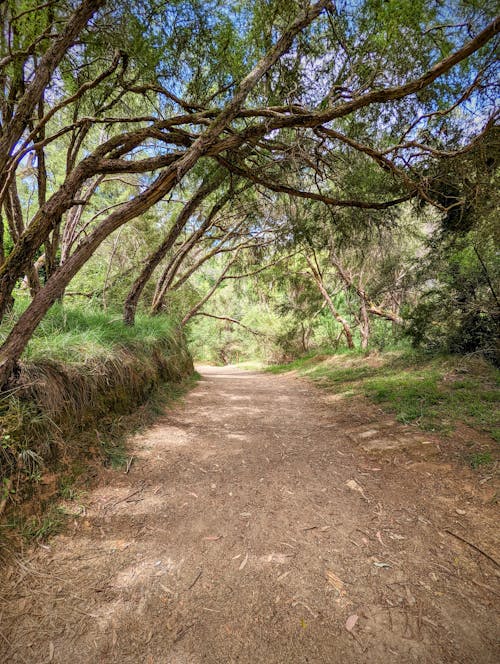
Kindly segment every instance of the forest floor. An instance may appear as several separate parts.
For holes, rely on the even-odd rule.
[[[129,453],[134,459],[127,472],[106,470],[97,486],[82,499],[81,515],[70,520],[64,533],[30,549],[22,560],[13,562],[0,579],[0,662],[199,664],[250,663],[274,664],[315,663],[492,663],[497,661],[499,572],[495,534],[497,510],[491,481],[482,482],[474,471],[449,459],[439,438],[398,423],[361,395],[350,399],[323,391],[294,375],[270,375],[237,368],[202,368],[200,383],[151,428],[131,441]]]

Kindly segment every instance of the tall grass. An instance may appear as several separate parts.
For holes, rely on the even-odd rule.
[[[115,432],[123,433],[119,425],[120,421],[170,386],[176,385],[192,373],[193,367],[183,336],[173,320],[163,316],[152,318],[138,314],[135,327],[125,326],[117,313],[106,313],[87,306],[69,306],[55,305],[40,325],[23,355],[18,378],[10,391],[0,396],[0,491],[15,478],[17,500],[37,483],[48,467],[54,470],[79,458],[106,457],[114,448]],[[0,329],[0,339],[5,337],[20,312],[18,307]]]
[[[163,339],[171,338],[175,327],[175,321],[165,316],[150,317],[144,314],[137,314],[135,326],[127,326],[123,324],[120,312],[106,312],[98,310],[87,304],[76,306],[54,304],[38,327],[23,356],[23,360],[34,362],[47,359],[68,363],[84,363],[89,360],[108,357],[119,347],[133,348],[137,346],[145,347],[152,346]],[[3,341],[22,311],[24,303],[22,301],[0,327],[0,343]]]

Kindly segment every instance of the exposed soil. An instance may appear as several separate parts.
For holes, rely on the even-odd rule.
[[[202,368],[203,379],[191,393],[130,445],[135,458],[128,472],[110,471],[85,499],[85,513],[47,544],[34,547],[25,559],[12,565],[1,578],[0,662],[200,664],[249,663],[482,663],[497,662],[499,623],[495,607],[500,591],[498,564],[452,534],[465,539],[498,561],[493,480],[479,481],[478,475],[449,461],[445,443],[398,424],[362,398],[341,399],[292,376],[274,376],[227,368]]]

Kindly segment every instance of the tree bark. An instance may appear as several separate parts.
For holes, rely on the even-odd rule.
[[[49,233],[58,222],[64,212],[73,206],[74,197],[82,182],[94,172],[96,161],[96,157],[88,157],[69,175],[65,182],[60,188],[35,215],[28,227],[17,240],[11,253],[0,268],[0,322],[5,311],[6,302],[11,296],[16,283],[26,272],[32,262],[38,250],[46,240]]]
[[[355,347],[351,328],[348,322],[340,313],[336,308],[324,284],[320,274],[316,267],[312,262],[309,257],[306,256],[306,262],[307,262],[314,280],[324,299],[330,311],[337,322],[339,322],[342,327],[346,340],[349,349],[354,349]]]
[[[14,180],[10,183],[4,203],[4,206],[11,236],[15,244],[25,229],[21,202],[19,197],[16,180]],[[26,265],[25,274],[23,281],[28,287],[32,298],[40,288],[40,282],[37,270],[31,262]]]
[[[161,308],[164,296],[172,284],[175,277],[183,262],[197,243],[211,227],[216,216],[231,198],[232,193],[228,191],[212,208],[210,212],[200,226],[186,241],[180,248],[165,268],[160,278],[157,283],[151,305],[151,313],[158,313]]]
[[[140,274],[134,282],[128,294],[124,304],[124,310],[123,319],[126,325],[133,325],[135,321],[135,316],[139,300],[144,288],[151,277],[154,271],[172,247],[192,215],[207,196],[218,188],[226,175],[220,169],[215,175],[211,181],[203,183],[198,189],[195,194],[183,208],[177,219],[162,243],[159,246],[148,258],[145,265]]]
[[[360,323],[361,345],[362,350],[367,350],[368,348],[371,329],[368,314],[364,300],[361,300],[360,311]]]

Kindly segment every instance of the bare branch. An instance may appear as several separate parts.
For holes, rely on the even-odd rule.
[[[269,338],[269,336],[259,331],[257,331],[245,325],[240,321],[231,317],[214,315],[215,314],[210,314],[206,312],[201,312],[197,311],[199,312],[194,313],[192,317],[197,316],[203,316],[230,322],[238,325],[253,334],[260,337]]]

